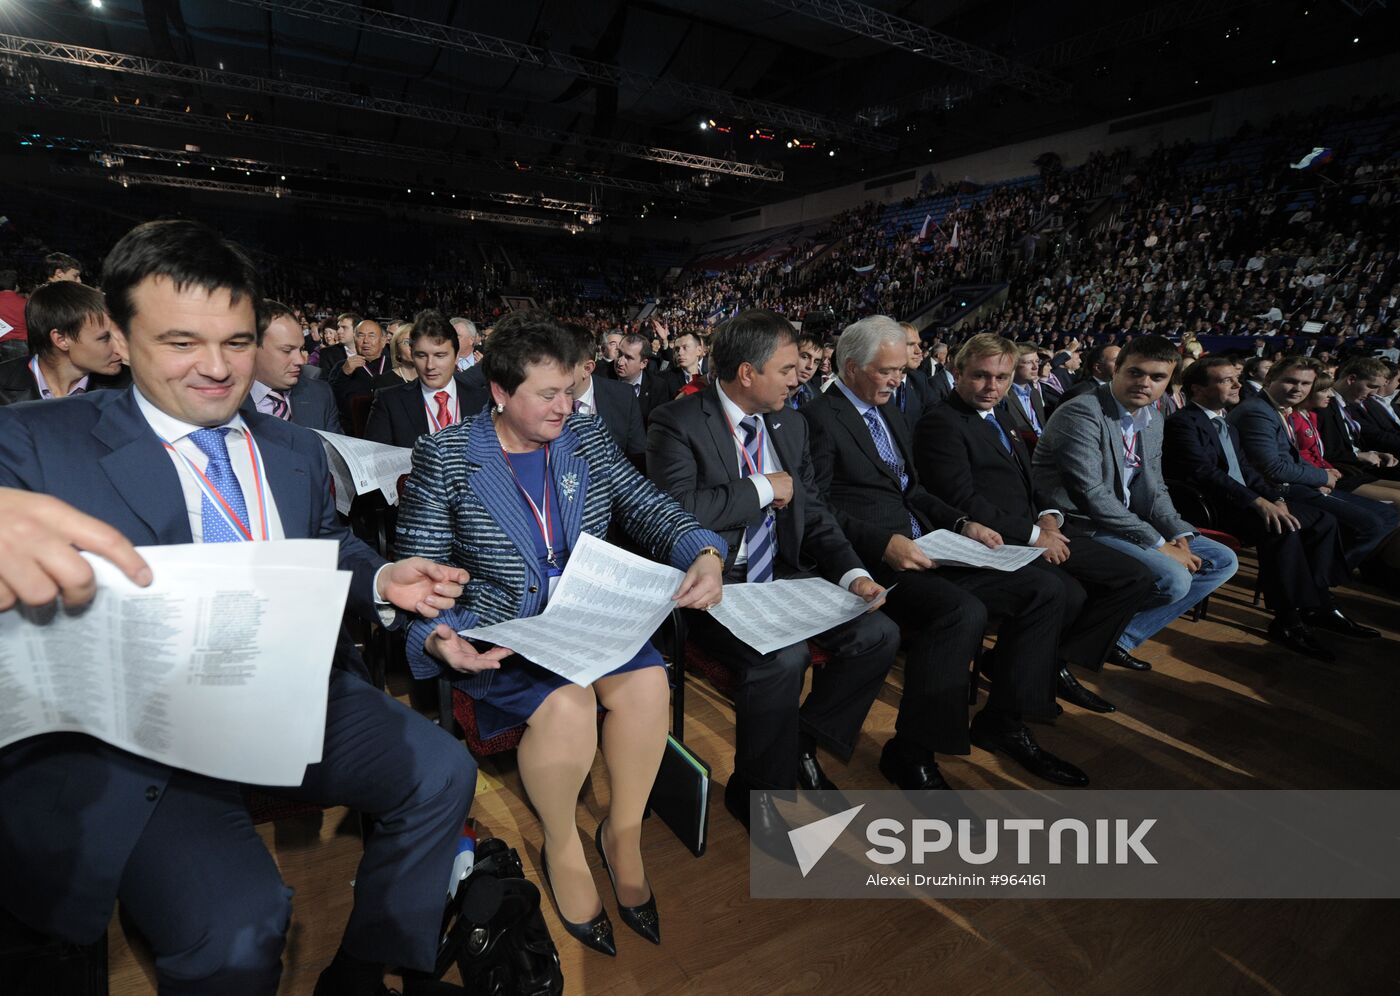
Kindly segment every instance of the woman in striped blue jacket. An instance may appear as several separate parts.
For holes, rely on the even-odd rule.
[[[543,871],[567,931],[596,950],[615,955],[611,925],[594,885],[574,821],[578,796],[598,748],[597,706],[606,708],[601,741],[611,784],[610,808],[595,837],[625,924],[659,944],[659,922],[640,851],[641,820],[665,748],[669,691],[660,655],[648,642],[635,658],[587,687],[578,686],[501,647],[480,654],[456,631],[539,614],[581,533],[604,539],[614,518],[629,537],[652,556],[687,573],[675,596],[678,607],[706,608],[721,600],[724,542],[635,470],[598,419],[573,413],[574,368],[583,361],[573,337],[540,313],[512,316],[496,328],[482,366],[494,400],[492,409],[419,439],[400,504],[397,546],[404,556],[425,556],[466,569],[471,576],[456,607],[432,621],[419,619],[408,628],[408,658],[415,676],[434,677],[445,670],[477,703],[478,722],[486,738],[524,722],[527,728],[517,752],[522,783],[544,826]]]

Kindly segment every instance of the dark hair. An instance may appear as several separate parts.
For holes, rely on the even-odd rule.
[[[1205,388],[1208,384],[1210,371],[1220,367],[1235,367],[1239,364],[1229,356],[1211,356],[1201,358],[1184,370],[1181,375],[1181,385],[1188,398],[1192,398],[1191,391],[1195,386]]]
[[[1120,368],[1131,359],[1135,358],[1151,362],[1169,362],[1176,366],[1181,358],[1176,346],[1164,337],[1155,335],[1136,336],[1122,348],[1115,364]]]
[[[348,319],[351,321],[352,329],[362,321],[362,316],[354,312],[346,312],[339,314],[335,320],[335,324],[337,328],[340,322]]]
[[[795,333],[795,341],[800,349],[803,345],[810,344],[820,348],[824,345],[824,337],[820,332],[809,330],[804,322],[804,326]]]
[[[71,281],[58,281],[39,286],[30,296],[25,307],[25,319],[28,330],[28,348],[31,355],[48,355],[55,349],[50,332],[55,330],[70,338],[77,338],[82,327],[90,318],[102,319],[108,312],[102,293],[96,289]]]
[[[721,323],[714,334],[709,355],[717,377],[722,382],[735,380],[741,365],[746,362],[761,372],[764,366],[779,347],[796,342],[797,337],[789,321],[771,310],[763,309],[746,309]]]
[[[18,276],[15,270],[10,269],[8,270],[0,270],[0,290],[15,290],[18,285]]]
[[[575,338],[575,344],[580,353],[579,363],[591,360],[597,360],[598,346],[597,338],[593,332],[581,324],[570,322],[561,323],[561,327]]]
[[[164,277],[171,280],[177,292],[194,286],[206,291],[227,290],[234,305],[247,298],[255,303],[262,299],[256,267],[242,249],[202,223],[186,220],[164,220],[142,223],[125,234],[110,251],[103,265],[103,289],[106,294],[108,310],[118,327],[128,332],[136,309],[129,295],[138,284],[151,277]]]
[[[568,372],[579,363],[579,352],[574,336],[554,322],[548,314],[539,310],[528,309],[512,313],[495,326],[489,349],[481,362],[485,379],[512,395],[526,379],[528,365],[554,362]]]
[[[272,322],[279,318],[286,317],[295,320],[295,316],[291,308],[284,304],[270,299],[264,299],[259,304],[257,311],[257,342],[260,346],[266,331]]]
[[[80,273],[82,269],[81,263],[74,257],[65,253],[55,251],[47,254],[44,258],[44,274],[45,278],[51,277],[56,270],[78,269]]]
[[[654,356],[650,338],[634,332],[625,334],[620,341],[619,345],[619,349],[630,344],[641,343],[640,359],[645,360],[649,360]]]
[[[408,337],[408,341],[411,349],[422,339],[428,339],[437,342],[450,342],[454,354],[458,352],[459,346],[457,334],[447,318],[437,309],[423,309],[415,315]]]
[[[1252,356],[1243,363],[1243,375],[1245,379],[1251,380],[1258,379],[1258,371],[1260,366],[1265,363],[1273,363],[1271,357],[1265,356]]]
[[[1337,381],[1349,377],[1355,377],[1363,380],[1377,378],[1388,379],[1390,372],[1383,361],[1376,357],[1360,356],[1348,360],[1338,371],[1336,375]]]

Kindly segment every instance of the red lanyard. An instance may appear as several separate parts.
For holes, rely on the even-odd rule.
[[[1125,466],[1137,469],[1142,466],[1136,451],[1137,443],[1141,430],[1130,433],[1120,429],[1123,437],[1125,457]]]
[[[545,469],[543,485],[543,496],[544,509],[542,515],[540,508],[518,479],[508,454],[502,446],[502,452],[518,489],[527,502],[535,518],[545,545],[547,562],[551,567],[558,568],[553,543],[553,528],[549,496],[551,485],[549,447],[547,443],[543,446],[545,454]]]
[[[166,440],[161,439],[163,446],[172,453],[176,454],[195,476],[196,484],[244,540],[250,542],[254,540],[250,524],[245,525],[219,490],[195,464]],[[249,451],[249,458],[253,469],[262,541],[268,541],[269,537],[263,481],[264,477],[262,459],[259,451],[253,441],[251,432],[243,432]]]
[[[758,443],[757,451],[758,455],[758,462],[756,466],[749,454],[748,449],[738,437],[736,430],[729,420],[727,412],[723,412],[725,420],[731,434],[740,444],[739,448],[743,460],[748,469],[749,476],[764,475],[765,457],[764,434],[763,422],[761,418],[758,419],[758,428],[756,436]]]

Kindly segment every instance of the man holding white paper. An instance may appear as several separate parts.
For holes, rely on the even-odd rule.
[[[785,406],[797,382],[798,351],[791,323],[774,312],[755,309],[741,312],[718,327],[710,348],[717,384],[655,410],[648,438],[648,474],[703,523],[727,539],[732,553],[725,565],[727,583],[769,584],[780,578],[823,577],[871,604],[885,593],[858,559],[816,488],[803,416]],[[848,760],[863,722],[893,663],[900,639],[896,625],[878,611],[830,627],[814,639],[833,656],[828,665],[813,672],[809,697],[798,707],[809,658],[805,640],[760,653],[707,614],[691,613],[690,632],[708,651],[737,670],[735,773],[726,787],[725,804],[758,841],[785,840],[785,824],[766,793],[755,798],[757,826],[750,823],[750,791],[835,788],[817,762],[817,744]]]
[[[253,381],[258,277],[243,252],[198,223],[175,221],[139,225],[115,245],[104,266],[104,291],[130,347],[134,389],[50,403],[42,413],[24,404],[0,412],[0,486],[47,492],[112,525],[130,540],[144,545],[320,538],[338,543],[340,569],[352,572],[348,607],[367,618],[399,608],[430,616],[449,606],[467,579],[465,572],[417,559],[387,564],[339,525],[332,507],[322,444],[308,431],[270,415],[237,412]],[[242,786],[177,770],[78,734],[36,736],[0,751],[0,865],[9,877],[0,899],[12,915],[39,930],[81,944],[102,936],[117,898],[151,944],[161,993],[272,994],[277,988],[290,896],[248,818]],[[381,992],[385,965],[428,972],[434,965],[442,912],[442,887],[474,788],[475,768],[468,754],[433,725],[339,666],[330,672],[322,762],[309,766],[301,786],[276,791],[302,800],[351,806],[376,818],[356,879],[356,905],[335,960],[316,988],[319,996]]]

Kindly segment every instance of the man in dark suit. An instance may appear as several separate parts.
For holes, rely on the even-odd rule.
[[[902,413],[911,434],[923,413],[940,402],[941,398],[936,398],[930,378],[918,369],[923,357],[922,345],[917,331],[911,323],[899,323],[905,334],[906,348],[908,352],[907,365],[903,377],[895,389],[893,400],[896,408]]]
[[[1239,392],[1239,397],[1237,403],[1249,400],[1258,395],[1273,363],[1272,359],[1260,353],[1245,360]]]
[[[431,434],[474,415],[488,406],[489,391],[466,386],[466,375],[457,371],[458,333],[441,312],[426,308],[415,316],[409,339],[417,379],[379,390],[375,393],[366,425],[365,438],[383,444],[411,448],[422,434]]]
[[[1080,364],[1080,357],[1077,351],[1061,350],[1052,356],[1049,375],[1039,382],[1048,417],[1063,399],[1064,395],[1073,385],[1076,371]]]
[[[1082,373],[1077,383],[1064,392],[1061,402],[1092,393],[1109,384],[1113,377],[1120,350],[1120,346],[1110,344],[1091,347],[1085,354],[1082,367]]]
[[[924,365],[928,367],[928,407],[941,403],[953,391],[954,381],[954,373],[948,363],[949,346],[942,342],[936,342],[929,348]]]
[[[1384,361],[1375,357],[1357,357],[1347,361],[1338,371],[1335,380],[1335,399],[1328,409],[1337,409],[1333,416],[1344,421],[1357,449],[1386,454],[1392,459],[1383,462],[1394,467],[1396,457],[1400,457],[1400,428],[1378,399],[1385,389],[1391,374]]]
[[[563,325],[574,337],[583,358],[575,369],[574,410],[579,413],[599,418],[604,422],[617,445],[639,468],[644,466],[646,451],[646,435],[637,398],[627,386],[616,381],[595,376],[597,347],[595,335],[581,325],[570,323]]]
[[[363,408],[360,419],[367,419],[368,409],[375,391],[382,388],[401,385],[402,381],[394,371],[387,346],[389,339],[381,324],[366,318],[356,326],[353,351],[340,366],[332,368],[330,383],[335,395],[342,423],[353,434],[363,433],[363,423],[357,425],[355,417],[358,409]]]
[[[865,570],[816,489],[803,418],[785,409],[787,397],[796,380],[797,352],[791,325],[775,312],[755,309],[741,312],[721,325],[714,336],[713,357],[719,383],[657,410],[648,432],[648,476],[677,499],[703,526],[720,534],[727,542],[726,581],[758,583],[779,579],[821,576],[872,602],[884,592]],[[736,700],[736,773],[726,788],[726,806],[748,827],[750,790],[833,789],[816,760],[817,744],[849,760],[863,721],[883,683],[899,645],[898,627],[879,612],[861,616],[814,638],[834,659],[812,674],[812,691],[798,709],[808,657],[805,644],[761,654],[744,644],[706,613],[690,613],[690,634],[714,655],[734,665],[741,678]],[[764,809],[759,812],[766,825],[782,818]],[[764,827],[762,837],[771,837],[780,823]]]
[[[956,356],[957,386],[946,402],[924,415],[914,436],[915,465],[926,488],[962,514],[997,531],[1006,542],[1041,547],[1047,553],[1030,566],[1042,573],[1044,582],[1062,587],[1065,612],[1057,658],[1056,694],[1062,699],[1096,712],[1113,712],[1114,706],[1082,686],[1069,669],[1071,663],[1099,672],[1130,618],[1149,595],[1153,575],[1131,558],[1082,536],[1070,542],[1061,531],[1063,513],[1035,495],[1030,477],[1031,455],[1011,425],[1003,401],[1021,357],[1013,343],[996,335],[980,334],[966,342]]]
[[[258,411],[305,427],[339,434],[343,431],[332,391],[324,381],[311,378],[300,340],[301,333],[290,309],[276,301],[264,300],[258,310],[259,338],[256,352],[254,382],[240,410],[246,412]]]
[[[1239,383],[1235,361],[1227,357],[1205,357],[1186,370],[1181,383],[1191,402],[1166,420],[1163,456],[1164,474],[1200,489],[1213,508],[1215,526],[1258,548],[1261,583],[1268,606],[1275,615],[1268,632],[1274,639],[1299,653],[1329,662],[1335,655],[1315,637],[1309,625],[1355,637],[1374,638],[1380,633],[1358,625],[1341,613],[1330,597],[1330,587],[1345,582],[1344,553],[1337,519],[1314,506],[1287,503],[1284,489],[1270,483],[1244,458],[1237,430],[1226,421],[1225,411],[1238,403]]]
[[[939,567],[913,541],[933,529],[947,529],[996,548],[1002,538],[925,490],[914,467],[911,437],[891,399],[908,360],[904,332],[893,319],[876,315],[848,326],[839,338],[835,360],[839,378],[804,413],[812,430],[811,449],[817,481],[858,556],[877,582],[892,589],[884,610],[907,630],[905,686],[894,738],[882,754],[882,770],[901,787],[916,787],[915,781],[939,782],[935,753],[968,754],[969,742],[990,751],[1003,751],[1039,777],[1065,785],[1087,785],[1085,773],[1038,746],[1022,718],[1049,715],[1053,710],[1055,655],[1064,608],[1062,590],[1043,584],[1039,572]],[[981,642],[989,615],[1001,618],[996,648],[987,669],[994,679],[986,708],[967,724],[968,664]]]
[[[702,364],[705,357],[704,348],[698,334],[689,330],[682,330],[671,336],[667,330],[670,346],[666,351],[670,366],[660,374],[667,399],[675,399],[684,387],[702,375]],[[657,319],[653,319],[653,325],[659,330],[666,329]]]
[[[1003,405],[1003,410],[1019,436],[1031,450],[1042,432],[1048,416],[1039,383],[1040,356],[1036,347],[1029,344],[1017,345],[1017,354],[1011,383]]]
[[[337,341],[321,349],[317,364],[327,379],[331,379],[334,373],[348,358],[353,351],[354,337],[354,330],[362,319],[357,313],[347,312],[338,316],[336,320]]]
[[[42,285],[30,297],[26,305],[29,354],[0,362],[0,405],[78,395],[94,390],[125,387],[130,381],[129,373],[122,364],[102,293],[76,282],[61,280]]]
[[[644,423],[648,422],[652,410],[673,399],[667,392],[667,386],[657,374],[650,369],[652,355],[650,339],[634,332],[623,337],[619,344],[614,367],[617,382],[626,386],[634,394]]]
[[[800,410],[818,395],[820,386],[820,377],[817,376],[821,361],[822,351],[822,339],[819,333],[812,331],[805,325],[797,334],[796,341],[799,358],[797,372],[797,383],[788,400],[789,407]]]
[[[268,415],[237,413],[253,377],[258,282],[252,264],[242,252],[196,222],[172,221],[141,224],[116,243],[103,268],[108,305],[129,346],[134,389],[101,392],[53,406],[17,406],[0,413],[0,486],[44,491],[115,527],[135,544],[219,542],[254,536],[331,539],[338,543],[340,568],[351,572],[350,610],[371,619],[400,608],[430,616],[453,605],[467,573],[419,559],[387,564],[338,524],[326,483],[327,467],[321,441]],[[169,768],[82,735],[37,736],[0,751],[0,862],[9,877],[0,899],[11,914],[40,931],[80,944],[100,938],[117,900],[151,946],[162,993],[271,994],[276,990],[291,897],[248,819],[242,786]],[[475,780],[475,765],[461,746],[411,710],[338,666],[331,671],[322,761],[308,767],[302,786],[276,792],[297,799],[350,806],[375,818],[357,876],[354,910],[337,955],[316,986],[317,995],[382,993],[386,964],[421,972],[434,968],[445,885]]]

